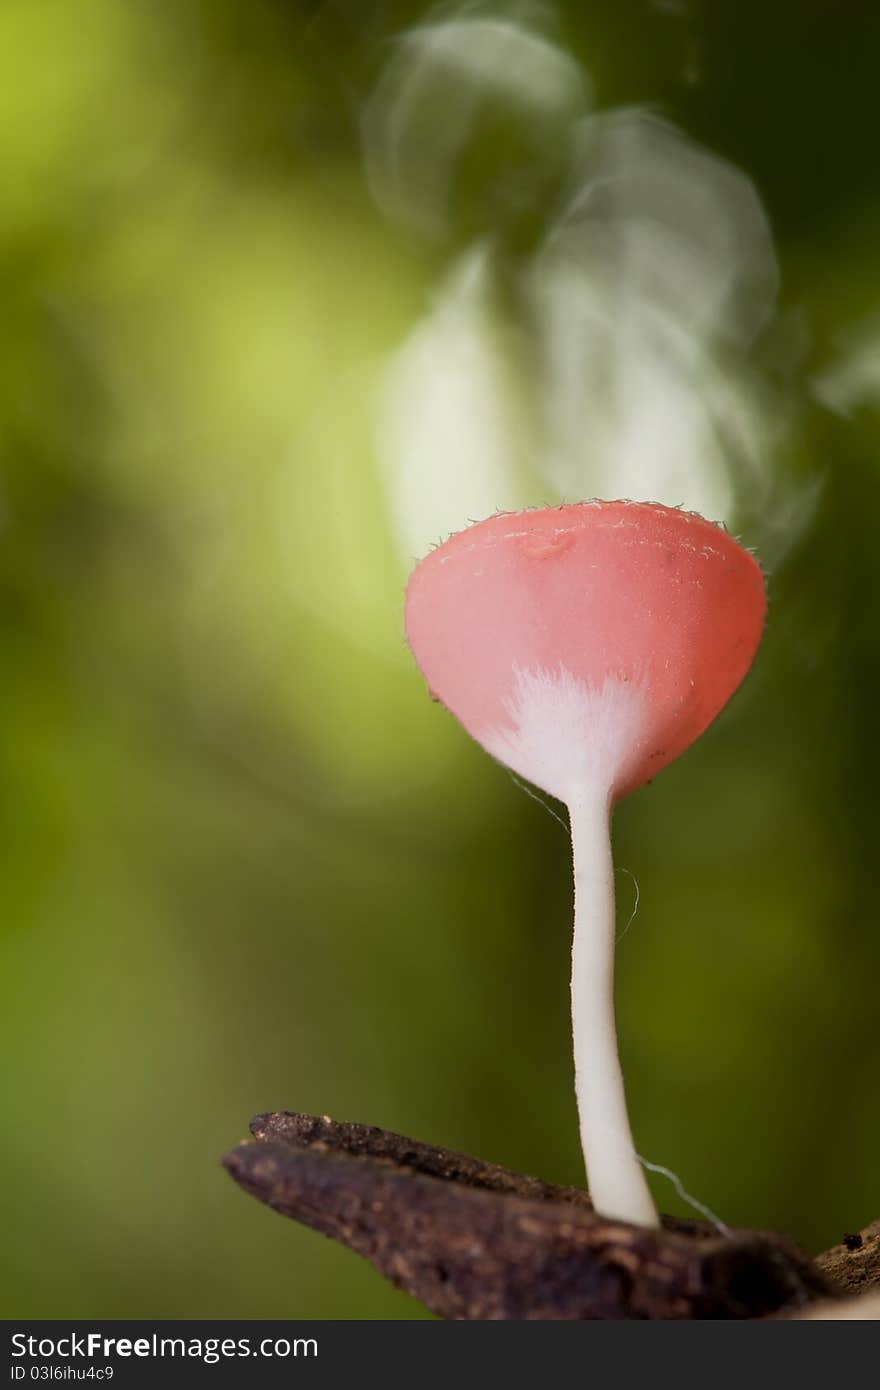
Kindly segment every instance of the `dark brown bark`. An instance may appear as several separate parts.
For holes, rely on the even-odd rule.
[[[664,1218],[662,1230],[648,1230],[597,1216],[583,1190],[552,1185],[478,1159],[438,1148],[376,1128],[305,1115],[282,1113],[257,1117],[250,1126],[255,1139],[229,1152],[223,1162],[240,1186],[276,1210],[346,1244],[439,1316],[451,1319],[746,1319],[798,1308],[843,1291],[837,1267],[820,1268],[783,1235],[741,1230],[724,1236],[705,1223]]]

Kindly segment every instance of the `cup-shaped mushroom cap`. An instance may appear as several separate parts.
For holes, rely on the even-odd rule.
[[[459,533],[430,553],[414,570],[407,590],[406,625],[410,646],[432,692],[485,748],[513,769],[564,801],[580,794],[586,784],[600,787],[615,799],[643,784],[686,749],[715,718],[748,673],[760,641],[766,610],[764,578],[755,558],[722,529],[694,514],[659,505],[624,502],[589,502],[494,516]]]

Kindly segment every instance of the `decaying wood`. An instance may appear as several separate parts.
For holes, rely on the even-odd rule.
[[[346,1244],[439,1316],[450,1319],[745,1319],[798,1310],[840,1292],[831,1272],[820,1269],[786,1238],[765,1232],[739,1231],[723,1236],[708,1224],[664,1218],[662,1230],[648,1230],[597,1216],[585,1191],[553,1185],[471,1157],[427,1145],[384,1130],[305,1115],[282,1113],[257,1117],[250,1126],[255,1140],[241,1145],[225,1156],[227,1170],[244,1189],[276,1210]]]
[[[780,1317],[807,1320],[880,1320],[880,1221],[876,1221],[858,1233],[845,1234],[840,1243],[817,1257],[815,1263],[840,1291],[848,1296],[812,1303],[801,1309],[781,1312]]]
[[[880,1219],[859,1232],[843,1236],[842,1242],[816,1258],[816,1263],[833,1283],[843,1291],[853,1296],[862,1295],[874,1290],[880,1290]]]

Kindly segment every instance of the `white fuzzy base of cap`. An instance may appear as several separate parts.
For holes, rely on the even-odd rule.
[[[513,693],[503,703],[512,724],[481,732],[480,742],[498,760],[551,795],[569,804],[588,787],[611,792],[638,756],[642,742],[647,697],[644,685],[637,677],[610,674],[599,689],[590,687],[561,665],[554,670],[514,668],[515,683]]]

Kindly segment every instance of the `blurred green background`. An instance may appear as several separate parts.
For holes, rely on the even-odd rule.
[[[376,1123],[564,1182],[581,1182],[568,1034],[569,860],[564,831],[429,700],[402,640],[401,599],[412,548],[399,528],[374,420],[387,362],[427,313],[457,256],[486,236],[508,288],[535,252],[563,179],[555,125],[531,129],[522,198],[495,197],[512,134],[503,112],[478,142],[439,233],[377,207],[364,168],[365,111],[422,7],[366,0],[5,0],[0,10],[0,670],[3,1115],[2,1310],[5,1317],[423,1317],[353,1256],[246,1199],[218,1165],[258,1110],[293,1108]],[[880,332],[880,174],[873,150],[880,15],[854,0],[571,2],[557,10],[506,9],[589,75],[600,110],[645,104],[754,180],[772,226],[781,272],[780,312],[737,359],[736,371],[759,371],[784,432],[765,459],[760,505],[736,475],[733,521],[759,549],[767,536],[772,615],[757,669],[733,706],[691,753],[617,813],[616,861],[637,875],[642,902],[618,953],[620,1038],[637,1143],[729,1223],[777,1227],[817,1250],[880,1214],[877,991],[880,944],[875,912],[880,661]],[[419,169],[430,176],[444,101],[414,114]],[[529,342],[526,319],[500,307],[497,333]],[[523,501],[556,500],[546,479],[524,479]],[[669,1183],[651,1180],[665,1210],[686,1212]],[[632,883],[620,877],[620,915],[629,917]]]

